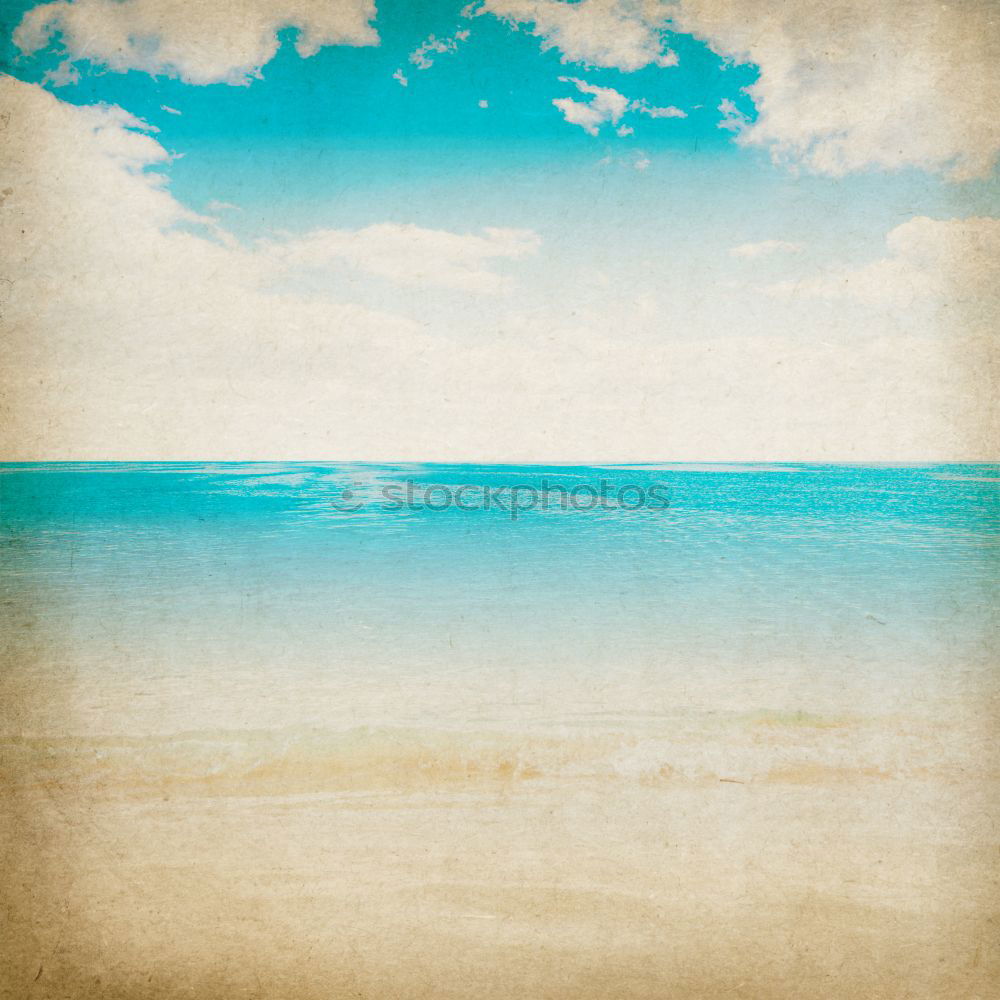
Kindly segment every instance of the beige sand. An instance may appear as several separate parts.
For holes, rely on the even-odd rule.
[[[340,733],[232,733],[222,755],[221,734],[149,739],[8,739],[4,860],[7,924],[3,979],[4,997],[470,998],[872,998],[989,998],[1000,983],[998,861],[1000,788],[988,719],[971,710],[945,722],[904,718],[850,719],[770,712],[606,721],[585,730],[450,732],[386,728]]]

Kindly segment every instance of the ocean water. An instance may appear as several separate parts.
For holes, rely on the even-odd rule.
[[[149,776],[183,768],[188,776],[242,781],[250,773],[279,787],[306,773],[309,788],[348,773],[378,779],[407,772],[554,774],[590,763],[635,774],[772,774],[783,766],[899,770],[926,752],[927,727],[965,717],[996,690],[998,466],[665,465],[619,468],[402,465],[109,463],[5,465],[0,476],[0,582],[4,607],[4,735],[26,767]],[[762,728],[794,733],[797,756],[756,739]],[[881,738],[887,718],[907,738]]]

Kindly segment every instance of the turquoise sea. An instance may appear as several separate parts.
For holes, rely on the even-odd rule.
[[[0,486],[4,602],[12,614],[7,642],[32,641],[57,655],[94,663],[127,663],[136,676],[181,662],[210,673],[225,663],[254,666],[280,690],[302,669],[428,678],[514,669],[527,676],[558,671],[613,680],[616,672],[688,671],[723,666],[736,681],[773,664],[808,662],[816,671],[907,676],[948,663],[976,668],[988,663],[994,638],[1000,470],[997,466],[856,467],[811,465],[649,466],[631,468],[114,463],[3,466]],[[657,486],[659,500],[636,509],[641,493]],[[462,508],[444,503],[463,484]],[[604,482],[607,501],[587,509]],[[510,511],[512,489],[520,488],[516,517]]]
[[[246,763],[247,741],[340,740],[344,733],[402,728],[411,733],[526,731],[552,738],[607,729],[631,738],[675,732],[679,720],[727,712],[734,718],[945,717],[995,689],[998,466],[663,465],[622,468],[402,465],[113,463],[6,465],[1,476],[6,734],[25,739],[138,737],[174,741],[179,734],[202,733],[197,768],[211,769],[220,745]]]

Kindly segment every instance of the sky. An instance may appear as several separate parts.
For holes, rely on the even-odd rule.
[[[938,461],[996,458],[994,323],[1000,279],[997,159],[1000,148],[1000,11],[988,2],[761,0],[425,0],[249,0],[228,4],[188,0],[10,0],[2,10],[0,236],[8,249],[0,294],[3,321],[2,456],[9,459],[319,459],[359,461],[615,462],[686,460]]]

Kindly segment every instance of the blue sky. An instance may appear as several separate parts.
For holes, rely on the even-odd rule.
[[[807,0],[787,16],[753,0],[693,0],[640,4],[632,0],[487,0],[481,8],[447,0],[378,2],[367,44],[322,44],[306,59],[295,47],[308,33],[288,23],[304,16],[314,31],[329,29],[321,5],[303,4],[306,14],[282,14],[283,0],[256,0],[243,10],[147,0],[82,0],[40,6],[20,0],[4,9],[3,69],[78,109],[120,107],[154,129],[148,134],[170,158],[143,152],[145,175],[164,177],[176,227],[231,250],[282,255],[286,263],[262,282],[266,292],[390,314],[449,341],[517,336],[558,343],[571,357],[548,359],[564,372],[576,362],[572,338],[634,336],[635,360],[654,343],[815,334],[824,345],[879,333],[932,335],[948,302],[926,299],[924,270],[973,284],[956,295],[965,302],[988,284],[981,269],[955,276],[939,262],[958,240],[980,248],[991,240],[997,204],[996,130],[952,127],[982,117],[975,86],[947,88],[944,76],[894,91],[884,80],[907,77],[909,55],[931,44],[906,22],[865,25],[867,6],[858,2],[856,24],[832,34],[821,5]],[[413,226],[430,256],[443,254],[437,280],[422,280],[421,251],[399,250]],[[954,52],[970,72],[993,65],[988,48]],[[362,13],[344,33],[362,37],[365,0],[337,0]],[[588,345],[588,381],[606,347]],[[29,45],[22,20],[48,26]],[[379,225],[397,229],[368,233],[349,251],[343,241]],[[275,56],[253,54],[270,36],[280,43]],[[217,221],[208,226],[179,218],[188,209]],[[869,48],[887,63],[865,77]],[[242,41],[241,27],[260,22],[260,33]],[[326,241],[321,254],[303,243],[317,234]]]
[[[492,18],[462,19],[464,3],[445,0],[416,4],[391,0],[378,4],[379,46],[330,46],[303,60],[293,49],[296,28],[282,30],[280,52],[248,86],[195,85],[138,71],[114,73],[83,59],[79,83],[51,89],[75,104],[115,103],[157,127],[159,141],[181,158],[170,166],[171,189],[182,202],[201,211],[214,200],[238,205],[244,214],[226,221],[242,235],[319,225],[360,226],[389,217],[397,221],[456,228],[498,224],[542,228],[555,235],[584,203],[593,224],[611,231],[623,219],[665,228],[699,219],[698,242],[714,251],[719,241],[765,238],[777,215],[795,240],[810,237],[820,225],[832,250],[872,234],[883,234],[898,218],[920,213],[947,217],[957,209],[986,212],[997,205],[996,176],[960,187],[918,169],[886,174],[869,171],[846,179],[793,174],[772,164],[766,151],[737,147],[730,132],[720,128],[719,101],[731,99],[752,121],[755,105],[743,91],[759,75],[754,65],[734,65],[689,35],[667,35],[679,66],[628,71],[563,63],[558,50],[540,51],[538,39]],[[635,133],[623,138],[606,128],[597,138],[565,122],[551,101],[558,96],[579,97],[566,75],[687,112],[684,120],[628,116]],[[19,53],[8,39],[19,5],[7,21],[5,64],[20,78],[39,82],[59,63],[56,44],[30,57]],[[428,36],[447,37],[465,25],[471,32],[469,40],[422,71],[408,59]],[[399,68],[408,76],[405,88],[392,75]],[[633,169],[645,157],[646,171]]]

